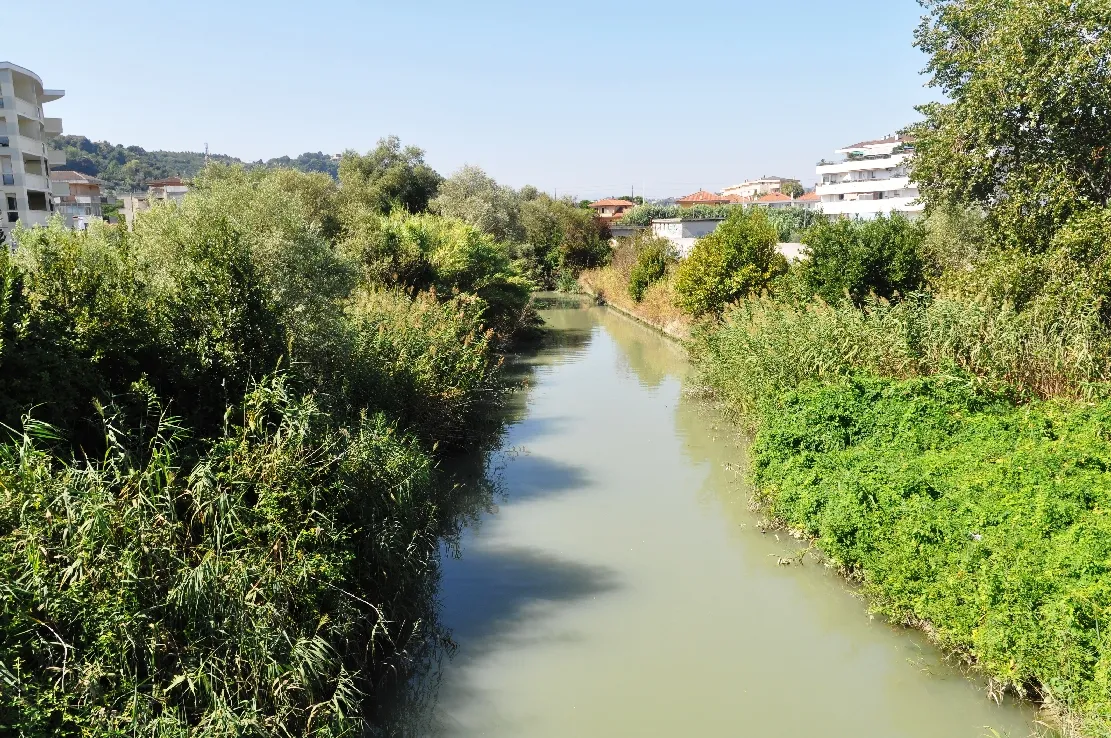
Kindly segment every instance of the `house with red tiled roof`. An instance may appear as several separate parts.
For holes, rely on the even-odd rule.
[[[722,195],[737,195],[742,197],[751,198],[770,193],[778,193],[787,185],[798,185],[800,180],[773,176],[765,176],[758,179],[748,180],[740,184],[727,187],[722,190]]]
[[[821,197],[816,193],[818,192],[812,190],[795,199],[795,205],[804,209],[819,210],[821,209]]]
[[[630,209],[635,207],[635,203],[629,200],[608,198],[599,200],[592,203],[588,206],[595,212],[595,217],[604,220],[610,220],[620,218]]]
[[[691,207],[697,205],[724,205],[736,202],[725,196],[703,190],[691,194],[680,198],[676,202],[681,207]]]
[[[755,199],[754,203],[760,206],[773,209],[787,208],[793,206],[795,202],[794,199],[779,192],[769,192]]]

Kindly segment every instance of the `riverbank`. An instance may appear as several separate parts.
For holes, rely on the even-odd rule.
[[[911,362],[915,349],[899,344],[914,335],[919,353],[933,341],[929,331],[943,329],[906,310],[868,313],[813,304],[803,311],[769,300],[751,299],[730,311],[715,328],[699,332],[689,346],[702,383],[753,430],[752,476],[759,500],[774,518],[812,538],[820,551],[852,578],[860,581],[873,610],[893,622],[925,629],[938,644],[990,678],[993,693],[1010,692],[1043,704],[1067,735],[1111,736],[1111,478],[1111,445],[1105,432],[1111,413],[1109,402],[1032,398],[955,366],[944,372],[920,371]],[[904,331],[895,317],[909,314],[919,332]]]
[[[628,294],[628,278],[611,265],[601,268],[582,272],[577,282],[582,291],[599,302],[672,338],[681,342],[689,339],[692,325],[690,318],[672,304],[670,283],[665,280],[650,285],[639,303]]]
[[[1110,736],[1111,614],[1111,487],[1106,470],[1111,468],[1111,446],[1100,432],[1111,416],[1111,406],[1066,400],[1019,400],[1010,389],[959,371],[901,378],[864,370],[870,360],[890,374],[914,374],[906,358],[903,369],[868,356],[914,356],[911,350],[892,347],[904,335],[890,317],[875,317],[877,332],[860,323],[835,330],[853,338],[851,358],[839,360],[829,351],[831,323],[853,317],[847,312],[817,306],[796,312],[771,300],[753,299],[688,341],[701,383],[755,435],[749,454],[756,499],[771,518],[808,536],[827,559],[862,586],[872,610],[892,622],[924,630],[943,649],[988,677],[992,694],[1011,693],[1040,703],[1069,736]],[[662,331],[658,309],[646,310],[618,290],[620,274],[602,274],[583,280],[584,291],[598,291],[610,307]]]

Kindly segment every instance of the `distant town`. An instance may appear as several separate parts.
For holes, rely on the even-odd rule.
[[[624,236],[649,226],[654,234],[672,241],[680,255],[686,255],[696,240],[712,232],[725,217],[713,208],[738,205],[775,209],[794,208],[817,211],[828,217],[870,219],[883,214],[899,213],[913,218],[923,210],[915,184],[909,178],[907,161],[914,148],[912,139],[893,134],[879,139],[862,141],[837,150],[839,161],[820,160],[816,167],[818,182],[814,190],[804,190],[798,177],[762,176],[712,192],[702,190],[678,197],[653,200],[653,204],[678,206],[675,217],[654,218],[649,225],[629,224],[624,218],[638,203],[631,199],[605,198],[589,204],[600,224],[607,226],[613,236]],[[28,227],[43,226],[56,214],[68,228],[83,230],[95,221],[132,223],[136,214],[161,201],[180,201],[189,190],[188,181],[179,176],[144,181],[137,190],[121,192],[91,174],[66,168],[66,154],[50,144],[63,134],[62,119],[45,115],[43,106],[64,97],[64,90],[45,87],[38,74],[9,62],[0,62],[0,165],[6,208],[0,227],[8,233],[19,223]],[[340,154],[327,155],[333,166]]]

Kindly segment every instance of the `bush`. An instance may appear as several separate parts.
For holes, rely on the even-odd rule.
[[[831,303],[839,302],[847,296],[859,305],[870,293],[887,300],[922,289],[927,277],[923,247],[925,227],[898,214],[891,217],[882,216],[866,221],[842,219],[831,222],[820,222],[807,231],[804,237],[806,258],[803,264],[803,275],[812,293]]]
[[[812,385],[786,393],[768,411],[754,444],[754,477],[774,515],[815,538],[820,549],[862,581],[874,609],[901,624],[928,625],[939,645],[974,660],[995,682],[1078,718],[1077,734],[1106,736],[1111,730],[1111,641],[1106,636],[1111,606],[1111,519],[1104,513],[1111,505],[1106,469],[1111,453],[1106,430],[1111,419],[1111,402],[1092,405],[1044,402],[1019,407],[960,375],[900,381],[852,377],[828,386]]]
[[[410,288],[421,291],[433,290],[442,298],[449,298],[457,292],[467,292],[482,298],[485,304],[482,313],[487,325],[507,339],[518,324],[527,305],[532,285],[512,264],[507,249],[462,221],[431,215],[396,214],[384,217],[362,212],[356,218],[348,220],[341,249],[363,269],[366,283],[390,287]]]
[[[719,314],[727,304],[741,297],[765,289],[775,277],[784,273],[787,268],[786,260],[776,251],[777,234],[763,210],[734,208],[724,222],[712,233],[698,240],[689,256],[677,268],[674,287],[677,305],[691,315]]]
[[[366,712],[361,696],[374,693],[389,668],[404,665],[403,651],[430,610],[428,583],[436,563],[431,462],[413,439],[397,433],[379,415],[344,433],[331,427],[310,399],[294,397],[279,380],[253,388],[227,428],[195,464],[180,455],[181,429],[168,417],[151,428],[125,429],[109,418],[103,460],[66,463],[51,458],[34,440],[49,430],[33,423],[17,443],[0,447],[0,665],[6,687],[0,694],[0,724],[15,734],[72,736],[121,734],[196,735],[262,734],[335,735],[361,728]]]
[[[793,206],[785,208],[770,208],[766,210],[769,220],[776,228],[779,242],[785,242],[796,243],[802,240],[807,230],[819,223],[825,222],[824,216],[818,211]]]
[[[643,239],[636,255],[636,260],[629,272],[629,294],[636,302],[640,302],[647,288],[664,277],[670,264],[676,261],[671,244],[665,239],[659,238]]]
[[[806,384],[835,382],[860,371],[901,379],[960,370],[993,386],[1012,388],[1022,397],[1087,396],[1094,390],[1091,383],[1111,379],[1111,349],[1094,307],[1063,322],[1058,311],[1041,309],[1017,313],[1010,305],[918,294],[896,305],[871,299],[860,309],[844,303],[836,307],[817,302],[803,305],[785,304],[770,298],[748,299],[727,312],[721,324],[702,327],[690,347],[703,381],[749,418],[758,417],[762,403],[777,402],[784,392]]]

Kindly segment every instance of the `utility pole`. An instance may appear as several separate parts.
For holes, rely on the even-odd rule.
[[[204,148],[204,161],[207,166],[209,159],[209,144],[205,141]]]

